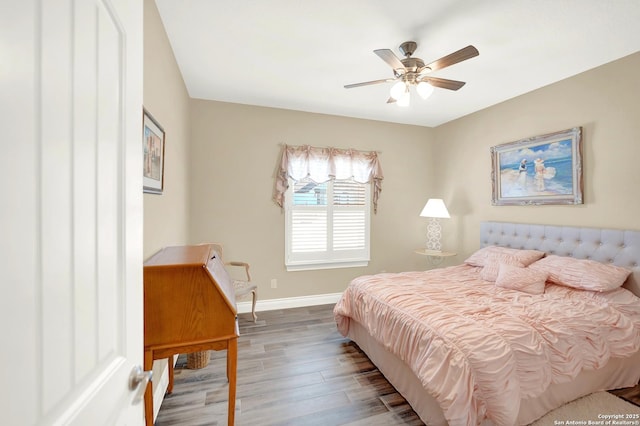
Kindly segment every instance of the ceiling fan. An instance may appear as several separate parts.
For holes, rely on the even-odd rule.
[[[424,99],[430,96],[435,87],[451,90],[459,90],[466,82],[433,77],[429,77],[429,73],[455,64],[479,55],[478,49],[471,45],[457,51],[425,65],[424,60],[412,56],[417,47],[417,43],[413,41],[406,41],[399,46],[399,50],[406,57],[401,60],[389,49],[378,49],[373,52],[393,68],[394,78],[390,78],[345,85],[345,89],[390,82],[395,82],[390,91],[390,97],[386,103],[396,103],[400,106],[408,106],[410,101],[409,87],[414,86],[419,95]]]

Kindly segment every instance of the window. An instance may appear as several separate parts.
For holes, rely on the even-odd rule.
[[[275,179],[273,199],[277,205],[285,210],[285,263],[288,270],[321,269],[341,267],[367,266],[370,256],[369,245],[371,205],[375,214],[384,175],[376,151],[366,152],[350,149],[325,148],[284,145]]]
[[[371,184],[358,183],[351,179],[345,180],[332,180],[319,184],[307,178],[296,181],[289,179],[289,185],[285,197],[286,226],[285,224],[286,246],[285,262],[288,270],[316,269],[359,266],[367,266],[369,259],[370,198]]]

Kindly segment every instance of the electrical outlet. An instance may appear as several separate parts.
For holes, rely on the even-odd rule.
[[[273,278],[271,280],[271,287],[272,289],[276,289],[277,287],[277,279]]]

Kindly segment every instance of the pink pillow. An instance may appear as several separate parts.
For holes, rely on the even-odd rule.
[[[501,264],[495,284],[498,287],[516,290],[532,294],[540,294],[544,293],[545,285],[548,275],[546,272],[536,270],[529,268],[523,268],[505,264]]]
[[[502,253],[489,253],[487,257],[480,275],[483,280],[490,281],[496,281],[500,267],[500,266],[504,264],[509,265],[516,266],[521,268],[526,266],[521,262],[514,256],[510,254]]]
[[[511,256],[518,261],[525,267],[531,264],[545,255],[545,252],[534,250],[524,250],[495,246],[488,246],[478,250],[463,262],[472,266],[485,266],[487,258],[490,253]]]
[[[549,276],[548,280],[553,283],[584,290],[597,291],[601,292],[615,289],[622,286],[631,272],[629,269],[613,265],[585,259],[578,259],[554,255],[550,255],[530,266],[531,269],[547,272]]]

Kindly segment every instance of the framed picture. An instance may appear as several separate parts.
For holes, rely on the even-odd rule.
[[[553,133],[529,138],[491,147],[492,167],[492,205],[583,204],[582,155],[582,129],[577,127]]]
[[[163,129],[155,119],[143,108],[143,130],[142,134],[143,154],[143,191],[147,193],[162,194],[163,190],[165,133]]]

